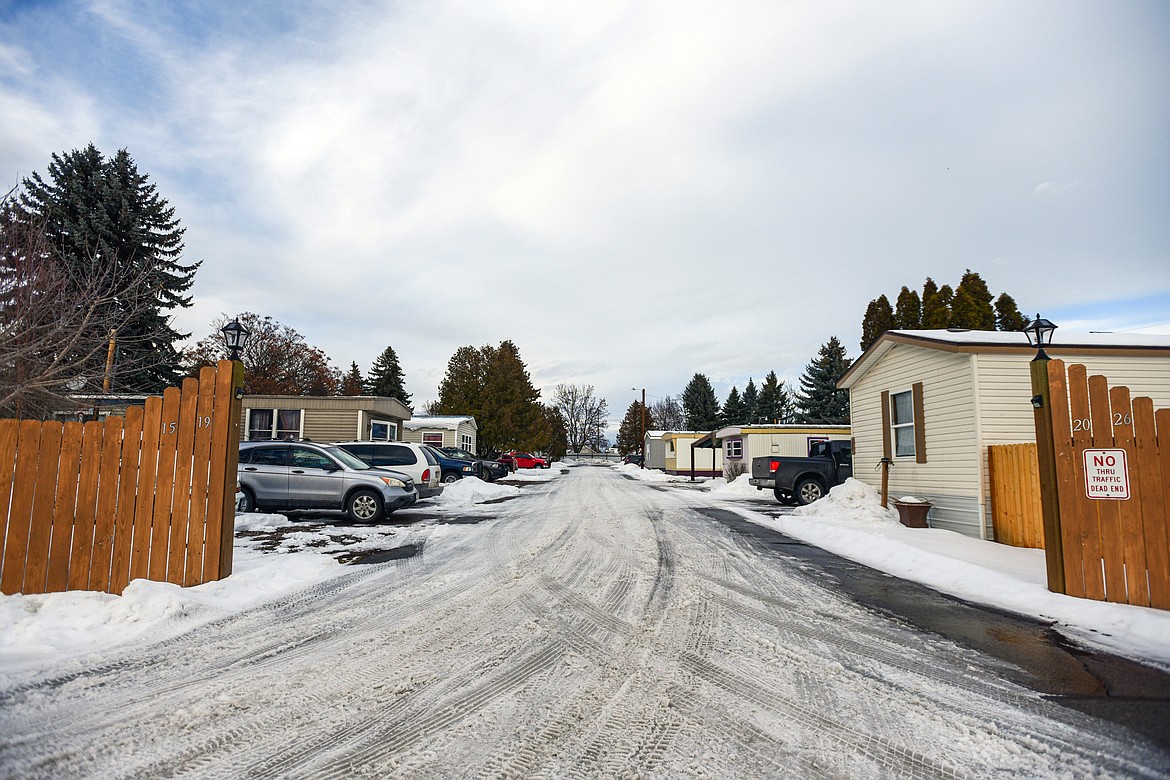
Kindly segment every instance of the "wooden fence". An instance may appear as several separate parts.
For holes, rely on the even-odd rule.
[[[1151,398],[1131,398],[1128,387],[1109,387],[1105,376],[1087,376],[1085,366],[1071,363],[1066,370],[1063,361],[1051,360],[1048,368],[1057,474],[1057,486],[1066,594],[1101,600],[1170,609],[1170,533],[1167,504],[1170,499],[1170,409],[1155,410]]]
[[[1044,542],[1036,443],[994,445],[987,448],[991,505],[995,541],[1012,546],[1032,548],[1044,548]]]
[[[0,420],[0,529],[3,533],[0,561],[0,589],[4,594],[91,590],[120,593],[132,579],[144,578],[187,586],[220,579],[231,574],[235,484],[238,452],[242,365],[225,361],[202,370],[198,379],[191,378],[119,416],[87,423]]]

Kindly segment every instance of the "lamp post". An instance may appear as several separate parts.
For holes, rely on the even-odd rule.
[[[1062,593],[1066,591],[1054,436],[1048,372],[1049,357],[1043,348],[1052,343],[1052,334],[1058,326],[1037,314],[1035,319],[1028,323],[1023,330],[1031,346],[1038,350],[1030,365],[1030,374],[1036,441],[1048,588],[1051,592]]]
[[[245,346],[250,335],[250,331],[239,322],[238,317],[231,322],[225,325],[221,330],[228,353],[228,359],[234,361],[241,361],[240,352]]]

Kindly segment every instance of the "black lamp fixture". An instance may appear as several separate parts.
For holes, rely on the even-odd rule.
[[[250,335],[250,331],[239,322],[238,317],[231,322],[225,325],[221,330],[228,352],[228,359],[235,361],[240,360],[240,352],[244,347]]]
[[[1049,320],[1042,318],[1037,314],[1034,320],[1027,324],[1023,329],[1030,345],[1038,349],[1036,359],[1049,359],[1044,350],[1044,346],[1052,344],[1052,335],[1057,326]]]

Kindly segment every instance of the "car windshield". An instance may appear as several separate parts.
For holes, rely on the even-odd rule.
[[[348,467],[357,470],[367,470],[371,468],[369,464],[343,449],[339,447],[324,447],[325,451]]]

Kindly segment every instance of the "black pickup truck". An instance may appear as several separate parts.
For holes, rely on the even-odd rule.
[[[843,482],[852,475],[851,441],[824,441],[812,443],[809,457],[775,456],[756,457],[752,461],[752,475],[750,482],[758,488],[772,487],[777,500],[786,505],[807,505],[826,495],[829,489]]]

